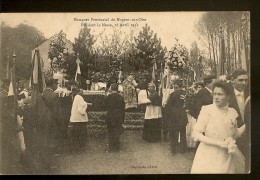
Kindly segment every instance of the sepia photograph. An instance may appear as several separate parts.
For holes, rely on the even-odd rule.
[[[0,39],[1,43],[0,76],[1,95],[0,106],[0,175],[101,175],[164,174],[249,174],[251,170],[251,71],[251,50],[250,11],[160,11],[158,12],[116,12],[4,13],[0,13],[1,27]]]

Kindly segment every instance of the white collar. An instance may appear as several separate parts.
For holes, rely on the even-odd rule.
[[[238,91],[235,87],[234,90],[235,96],[242,95],[244,95],[244,91]]]
[[[220,110],[227,111],[228,109],[229,104],[225,106],[220,108],[214,103],[215,107]]]

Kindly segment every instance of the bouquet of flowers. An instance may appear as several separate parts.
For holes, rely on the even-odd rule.
[[[180,70],[185,68],[187,64],[188,60],[188,52],[187,48],[181,45],[176,45],[175,43],[175,47],[172,48],[171,51],[167,52],[165,58],[167,59],[165,60],[166,66],[168,66],[171,70],[175,69]]]
[[[236,144],[236,140],[231,137],[227,137],[229,138],[225,139],[225,142],[227,146],[228,152],[229,153],[234,153],[237,146]]]

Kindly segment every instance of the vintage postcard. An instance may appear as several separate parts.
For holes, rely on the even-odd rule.
[[[1,108],[1,147],[0,174],[52,174],[56,175],[71,174],[79,175],[122,174],[234,174],[249,174],[251,167],[251,149],[250,52],[251,47],[250,12],[246,11],[185,11],[172,12],[106,12],[82,13],[1,13]]]

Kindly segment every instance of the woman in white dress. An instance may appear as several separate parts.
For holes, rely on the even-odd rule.
[[[245,129],[245,125],[238,129],[237,126],[237,119],[238,115],[235,109],[228,107],[228,102],[232,89],[231,91],[230,85],[223,81],[216,81],[213,86],[213,104],[203,106],[199,115],[197,122],[194,127],[193,132],[193,137],[195,141],[199,141],[201,142],[196,152],[191,170],[191,173],[205,173],[207,174],[212,173],[216,174],[219,173],[223,174],[230,173],[244,173],[245,164],[244,157],[240,151],[237,147],[235,143],[235,139],[240,137]]]

